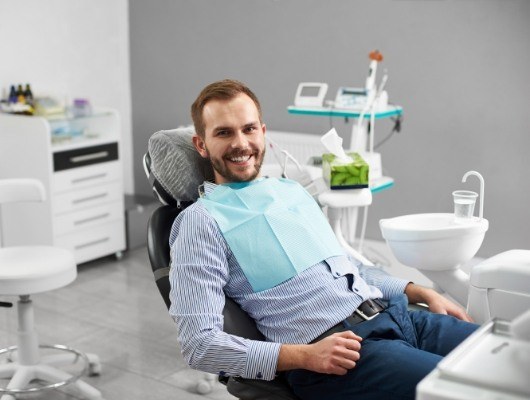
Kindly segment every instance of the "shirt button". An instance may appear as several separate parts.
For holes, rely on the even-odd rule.
[[[355,287],[354,290],[355,292],[359,292],[359,289]]]
[[[258,379],[261,379],[263,376],[261,372],[258,372],[256,376]]]
[[[339,272],[335,272],[335,276],[340,276],[340,273]]]

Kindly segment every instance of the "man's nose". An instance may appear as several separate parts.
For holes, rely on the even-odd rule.
[[[234,136],[231,144],[232,148],[238,148],[242,149],[248,147],[248,139],[246,135],[242,131],[238,131]]]

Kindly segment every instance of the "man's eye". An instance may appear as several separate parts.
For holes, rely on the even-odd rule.
[[[256,127],[254,126],[250,126],[246,128],[246,132],[251,133],[255,131],[256,129]]]
[[[218,131],[217,134],[217,136],[226,136],[228,135],[228,131]]]

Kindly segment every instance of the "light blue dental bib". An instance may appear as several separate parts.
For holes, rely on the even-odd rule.
[[[223,235],[254,291],[259,292],[273,287],[295,276],[306,269],[319,262],[333,256],[345,254],[324,215],[314,200],[297,182],[286,179],[268,178],[250,182],[225,184],[217,186],[212,192],[199,199],[217,223]]]

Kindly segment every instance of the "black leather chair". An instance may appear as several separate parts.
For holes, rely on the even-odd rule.
[[[156,284],[165,303],[169,309],[170,303],[169,295],[170,289],[169,277],[170,259],[169,237],[172,224],[175,218],[189,203],[183,203],[180,207],[173,205],[164,205],[155,210],[150,218],[148,226],[148,253]],[[292,392],[281,373],[274,381],[254,380],[235,377],[219,377],[220,381],[227,386],[228,392],[242,400],[294,400],[299,399]],[[263,335],[258,331],[254,322],[233,300],[227,297],[224,310],[224,330],[228,333],[254,340],[264,340]]]

